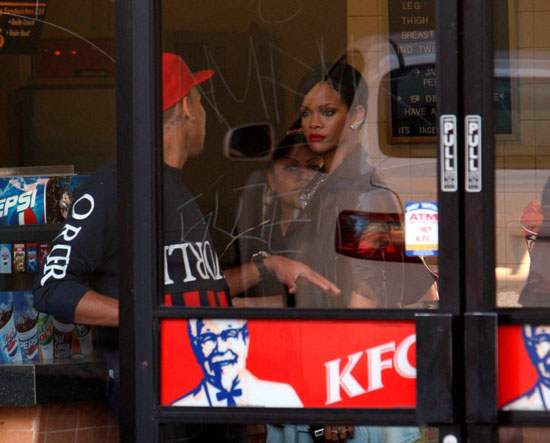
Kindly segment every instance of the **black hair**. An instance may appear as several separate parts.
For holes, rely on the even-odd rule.
[[[296,106],[298,110],[306,94],[317,84],[321,82],[327,82],[333,90],[339,93],[342,99],[346,103],[348,110],[355,104],[366,106],[368,95],[368,88],[364,79],[360,72],[352,66],[343,62],[339,61],[334,63],[328,63],[316,66],[310,69],[302,78],[298,84],[296,98]]]
[[[279,141],[273,152],[271,161],[270,168],[273,168],[274,163],[279,160],[289,155],[293,148],[300,145],[307,144],[307,140],[302,132],[291,132],[290,134],[286,134],[283,139]]]

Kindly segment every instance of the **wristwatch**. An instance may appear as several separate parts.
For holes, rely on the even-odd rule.
[[[263,277],[270,272],[267,269],[264,264],[264,259],[268,258],[271,254],[265,251],[258,251],[252,255],[251,260],[255,265],[257,268],[260,275],[260,277]]]

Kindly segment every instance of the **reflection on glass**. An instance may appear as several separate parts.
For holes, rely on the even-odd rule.
[[[537,25],[543,22],[550,9],[550,5],[523,3],[499,0],[495,4],[495,41],[499,42],[495,50],[495,84],[494,99],[495,103],[496,163],[496,281],[497,285],[496,304],[503,307],[526,306],[548,306],[550,302],[550,287],[544,267],[548,239],[545,199],[550,202],[547,189],[549,176],[548,147],[547,139],[548,129],[550,81],[548,73],[549,56],[547,51],[549,34],[547,27]]]
[[[407,201],[431,202],[435,201],[435,163],[431,146],[415,144],[433,140],[435,68],[434,7],[432,1],[421,4],[426,19],[416,24],[413,12],[404,10],[397,1],[373,8],[327,4],[320,10],[315,27],[308,24],[307,11],[315,2],[305,1],[302,10],[294,10],[289,3],[272,10],[263,4],[216,5],[214,15],[208,5],[178,15],[183,3],[163,1],[164,50],[182,55],[193,71],[209,66],[217,73],[199,88],[206,113],[205,150],[185,167],[185,183],[204,216],[226,277],[238,271],[246,275],[246,266],[252,259],[264,278],[254,287],[245,284],[237,298],[232,290],[233,304],[240,306],[353,307],[375,308],[427,307],[436,305],[438,298],[434,275],[421,259],[407,257],[402,207]],[[265,272],[264,253],[296,260],[337,285],[342,292],[337,296],[300,280],[296,291],[288,291],[273,272]],[[240,145],[227,147],[227,137],[234,141],[234,129],[260,120],[272,123],[278,147],[269,163],[263,159],[262,135],[249,144],[249,130],[238,141]],[[408,71],[411,78],[401,79],[395,98],[388,88],[390,71]],[[414,125],[416,133],[390,135],[397,125]],[[363,25],[354,27],[355,17],[376,25],[375,36]],[[395,119],[388,114],[388,102],[401,113]],[[379,41],[378,35],[387,35],[392,22],[394,37]],[[239,48],[230,59],[226,55],[228,47]],[[219,155],[225,137],[226,156]],[[169,263],[177,255],[173,250],[167,257]],[[431,123],[421,123],[423,114]],[[422,45],[414,39],[422,35]],[[222,32],[218,26],[223,17]]]
[[[540,427],[500,427],[498,433],[498,439],[499,443],[520,443],[541,442],[545,442],[550,432],[550,428]]]
[[[400,263],[391,263],[385,260],[386,247],[391,241],[391,228],[377,220],[366,218],[367,222],[362,225],[358,248],[375,250],[371,256],[359,256],[341,245],[358,226],[345,220],[350,211],[357,213],[387,214],[399,223],[399,202],[397,197],[366,163],[366,152],[360,144],[360,130],[366,119],[368,88],[361,74],[349,64],[340,62],[316,67],[307,72],[298,85],[297,99],[300,103],[301,118],[299,126],[313,152],[320,154],[323,160],[323,168],[302,191],[298,202],[302,211],[289,227],[285,241],[289,256],[305,263],[337,284],[343,290],[340,296],[328,295],[308,285],[299,284],[295,295],[287,297],[287,305],[301,307],[400,307],[419,302],[435,280],[419,261],[414,277],[409,273],[413,264],[403,264],[404,254],[401,249]]]
[[[201,264],[216,254],[231,291],[233,305],[338,308],[358,307],[371,308],[425,307],[424,302],[437,304],[435,277],[419,258],[407,259],[403,221],[403,205],[410,201],[429,202],[436,201],[436,166],[434,157],[435,81],[434,1],[418,2],[423,11],[404,10],[402,2],[325,2],[320,8],[317,0],[294,2],[249,1],[221,2],[206,0],[200,5],[180,0],[162,1],[163,51],[181,55],[193,72],[210,67],[216,74],[196,87],[206,114],[203,151],[191,154],[180,174],[189,190],[188,198],[164,213],[164,217],[175,221],[172,232],[165,232],[166,290],[186,284],[184,293],[176,291],[166,299],[187,298],[186,305],[219,306],[208,283],[209,273]],[[224,138],[230,129],[265,120],[273,126],[277,146],[271,159],[263,159],[257,146],[238,146],[223,155]],[[186,229],[193,226],[185,221],[186,203],[194,205],[203,222],[200,229],[210,235],[208,257],[197,249],[198,239],[189,240],[179,223],[184,218]],[[311,267],[318,277],[336,283],[340,290],[331,294],[306,279],[280,279],[279,265],[293,259],[292,269],[307,276]],[[410,79],[399,78],[399,93],[392,95],[390,71],[408,72]],[[391,430],[408,434],[401,440],[418,438],[418,427]],[[408,23],[390,37],[390,22]],[[171,261],[178,261],[184,272],[172,272]],[[399,118],[393,119],[391,107],[400,109]],[[195,281],[187,278],[186,262]],[[172,129],[163,128],[165,142]],[[369,431],[364,427],[356,427],[356,433]],[[240,277],[243,286],[233,286]]]

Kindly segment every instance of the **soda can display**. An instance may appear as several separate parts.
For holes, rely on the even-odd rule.
[[[38,339],[40,354],[40,361],[53,361],[54,357],[53,348],[53,318],[51,315],[44,313],[39,313],[37,325],[38,331]]]
[[[0,294],[0,358],[3,363],[12,363],[21,362],[22,360],[14,319],[14,306],[12,292],[4,292]]]
[[[54,360],[62,360],[71,358],[73,333],[74,329],[74,324],[70,323],[65,323],[60,321],[54,317],[53,322],[53,331],[54,353]]]
[[[0,225],[10,226],[32,224],[44,224],[46,220],[45,217],[45,189],[48,178],[41,178],[14,177],[0,179]]]
[[[76,335],[78,339],[80,347],[80,353],[85,356],[91,355],[93,348],[91,329],[89,326],[79,324],[75,324],[75,329]]]
[[[38,244],[34,242],[30,243],[27,243],[26,247],[27,251],[27,272],[38,272]]]
[[[39,361],[40,353],[39,355],[38,318],[38,313],[34,308],[32,304],[32,293],[28,292],[13,292],[14,299],[15,317],[15,325],[18,335],[20,349],[23,361]]]
[[[42,266],[42,263],[44,259],[48,254],[50,250],[50,247],[48,243],[40,243],[39,245],[38,258],[38,263],[39,267]]]
[[[37,177],[18,177],[0,178],[0,225],[9,226],[36,224],[43,224],[62,223],[66,218],[72,198],[79,187],[88,176],[82,175],[73,176]]]
[[[12,244],[0,244],[0,274],[12,274]]]
[[[25,251],[25,243],[15,243],[13,246],[13,272],[25,272],[26,268]]]

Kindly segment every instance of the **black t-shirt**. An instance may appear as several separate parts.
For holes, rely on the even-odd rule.
[[[118,256],[116,162],[112,160],[100,167],[80,188],[74,198],[68,217],[59,234],[53,241],[51,249],[36,279],[33,293],[36,310],[50,313],[62,320],[74,322],[74,311],[82,296],[90,289],[113,298],[118,298]],[[229,292],[208,232],[208,224],[190,193],[181,181],[182,170],[164,166],[164,269],[164,303],[168,305],[213,306],[230,306]]]

